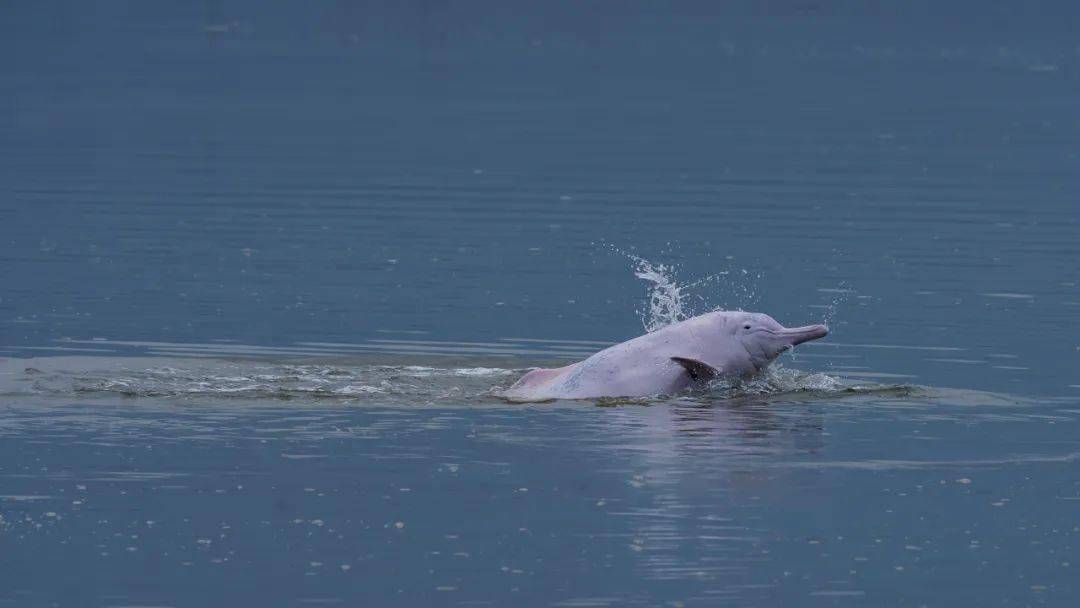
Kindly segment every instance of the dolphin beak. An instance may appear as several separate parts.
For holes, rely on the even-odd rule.
[[[791,346],[796,346],[803,343],[825,337],[828,333],[828,328],[823,325],[811,325],[807,326],[794,328],[787,328],[777,333],[787,338],[790,342]]]

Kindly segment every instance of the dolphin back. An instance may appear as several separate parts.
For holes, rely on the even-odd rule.
[[[569,371],[578,366],[580,362],[559,368],[549,369],[536,369],[527,373],[508,389],[502,393],[503,398],[513,401],[523,402],[540,401],[553,399],[558,396],[556,389],[561,385],[561,381]]]

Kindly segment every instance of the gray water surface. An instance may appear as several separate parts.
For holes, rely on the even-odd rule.
[[[711,3],[416,3],[267,6],[251,2],[164,6],[120,2],[6,6],[0,10],[0,575],[0,605],[352,605],[1075,605],[1080,557],[1080,225],[1080,14],[1068,3]],[[830,337],[800,347],[764,380],[654,399],[510,404],[497,394],[529,368],[570,362],[674,318],[717,308],[760,310],[788,325],[828,322]]]

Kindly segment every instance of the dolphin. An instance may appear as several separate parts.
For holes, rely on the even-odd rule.
[[[602,350],[584,360],[561,368],[532,370],[503,392],[502,397],[511,401],[530,402],[558,399],[583,399],[605,397],[639,397],[676,393],[696,385],[703,385],[718,377],[747,377],[762,372],[781,354],[797,345],[826,336],[829,330],[822,324],[787,329],[766,314],[740,311],[714,311],[682,321]]]

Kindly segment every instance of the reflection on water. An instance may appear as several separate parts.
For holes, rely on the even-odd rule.
[[[60,356],[4,361],[0,527],[11,550],[3,560],[6,599],[73,601],[75,592],[36,586],[34,573],[61,568],[97,583],[96,600],[155,605],[262,597],[299,602],[376,601],[590,605],[800,602],[850,597],[931,602],[950,588],[939,569],[977,581],[993,570],[999,589],[1014,595],[1075,593],[1070,561],[1077,532],[1073,508],[1079,499],[1080,401],[895,384],[778,368],[761,378],[665,398],[510,404],[497,395],[529,367],[493,345],[485,357],[416,355],[395,362],[391,353],[342,354],[340,343],[319,354],[235,345],[189,345],[199,356]],[[1003,570],[994,569],[1000,557],[1022,549],[1030,560]],[[98,343],[103,348],[184,349],[185,345]],[[954,513],[968,514],[957,528]]]
[[[504,402],[484,391],[517,377],[513,369],[446,362],[383,366],[243,360],[75,357],[7,361],[0,461],[3,600],[169,605],[259,597],[297,603],[311,601],[553,603],[564,605],[630,605],[793,602],[853,597],[934,602],[957,580],[995,580],[993,595],[1066,597],[1076,591],[1071,569],[1077,535],[1074,508],[1080,499],[1078,402],[904,385],[849,384],[785,391],[708,392],[630,403],[564,401],[529,406]],[[42,576],[59,571],[80,577],[79,587],[43,586]],[[371,394],[343,389],[376,380],[388,390]],[[256,393],[232,388],[260,381],[275,389]],[[975,602],[992,600],[982,585],[968,591]],[[807,377],[782,369],[778,382]],[[1027,557],[1020,563],[1006,557],[1019,551]],[[340,388],[328,399],[323,386]]]

